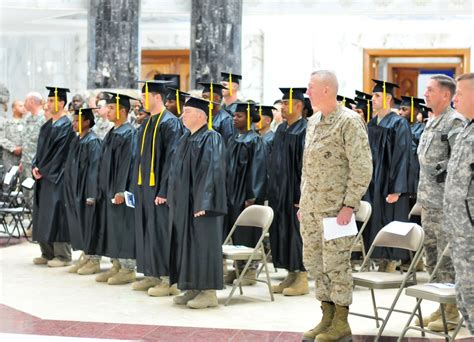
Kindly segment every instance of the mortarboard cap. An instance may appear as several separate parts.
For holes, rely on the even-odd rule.
[[[402,101],[402,100],[399,99],[394,97],[393,99],[394,103],[394,108],[395,108],[399,109],[401,105]]]
[[[48,96],[49,97],[57,97],[58,100],[62,100],[65,102],[67,102],[67,93],[71,91],[67,88],[55,87],[48,86],[45,88],[49,91]]]
[[[256,107],[255,103],[249,102],[239,102],[235,103],[236,107],[235,106],[234,114],[238,112],[243,113],[247,113],[245,114],[250,115],[250,121],[252,122],[256,122],[260,121],[259,113],[256,109]]]
[[[370,94],[365,93],[357,90],[355,90],[356,98],[354,99],[370,100],[372,99],[372,95]]]
[[[153,92],[166,93],[167,91],[167,85],[169,85],[173,82],[165,80],[139,80],[136,82],[140,83],[144,83],[143,87],[142,88],[142,93],[146,93],[146,89],[148,85],[148,92]]]
[[[429,117],[429,112],[432,112],[432,109],[424,105],[420,105],[421,112],[422,114],[424,119],[430,118]]]
[[[262,115],[267,116],[273,119],[273,110],[276,110],[276,108],[272,106],[264,105],[257,105],[258,113]]]
[[[199,109],[203,111],[208,115],[209,105],[210,107],[211,102],[207,100],[195,97],[189,97],[187,101],[185,102],[184,106],[187,107],[191,107]],[[218,103],[214,103],[212,104],[216,104]]]
[[[99,109],[97,108],[83,108],[85,109],[80,108],[80,109],[74,111],[74,116],[79,116],[79,120],[78,124],[79,128],[79,133],[82,134],[82,120],[89,120],[90,124],[89,128],[92,128],[95,124],[95,117],[93,111],[95,109]]]
[[[116,104],[117,102],[117,96],[119,97],[118,101],[119,105],[121,105],[127,108],[128,108],[132,107],[130,101],[133,100],[139,101],[139,100],[135,98],[128,95],[111,92],[106,92],[109,96],[106,100],[107,104]]]
[[[412,100],[413,102],[413,107],[419,110],[421,110],[420,105],[424,104],[426,100],[419,98],[407,96],[402,96],[402,101],[401,106],[411,107],[412,105]]]
[[[213,92],[213,93],[218,95],[222,97],[222,90],[224,89],[228,89],[228,88],[223,86],[223,85],[210,82],[199,82],[198,84],[204,87],[203,91],[201,92],[206,93],[210,93],[211,91],[211,86],[212,84]]]
[[[230,73],[225,72],[221,72],[222,80],[223,81],[231,83],[231,82],[239,84],[242,77],[241,75]]]
[[[179,101],[183,103],[184,103],[187,97],[191,97],[191,95],[178,89],[170,87],[169,88],[168,86],[167,91],[168,89],[167,100],[177,101],[177,96],[179,97]]]
[[[337,101],[341,102],[345,107],[352,110],[352,108],[351,104],[356,105],[356,103],[353,99],[339,95],[337,95]]]
[[[376,84],[375,85],[373,89],[373,93],[380,92],[384,92],[384,86],[385,88],[385,93],[392,94],[390,95],[394,96],[394,89],[399,87],[398,85],[390,82],[372,79]]]
[[[304,104],[305,99],[304,95],[306,92],[307,88],[300,88],[294,87],[296,88],[279,88],[282,93],[283,93],[282,100],[290,99],[290,94],[292,99],[301,100]]]

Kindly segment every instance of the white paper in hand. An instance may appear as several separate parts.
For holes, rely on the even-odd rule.
[[[337,217],[325,218],[323,220],[324,237],[326,241],[338,238],[357,235],[358,231],[355,219],[355,215],[353,214],[350,221],[348,225],[341,225],[337,224]]]
[[[403,236],[406,236],[413,228],[416,224],[415,223],[407,222],[393,221],[386,226],[382,229],[386,232]]]
[[[126,191],[124,192],[125,202],[126,206],[133,208],[135,208],[135,199],[133,193]]]

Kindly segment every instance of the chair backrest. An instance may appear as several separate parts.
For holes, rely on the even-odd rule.
[[[368,222],[371,216],[372,210],[371,204],[365,201],[360,201],[360,203],[359,210],[356,212],[355,217],[356,221],[363,222]]]
[[[35,182],[34,178],[28,177],[21,183],[22,187],[26,189],[31,190],[33,189]]]
[[[420,204],[419,203],[415,203],[415,204],[411,210],[409,214],[408,218],[411,218],[413,216],[421,216],[421,210],[422,208]]]
[[[381,229],[376,236],[372,244],[377,247],[386,247],[407,249],[413,251],[417,251],[423,244],[424,236],[424,232],[422,228],[417,224],[413,223],[413,227],[406,235],[402,235],[396,234],[386,230],[387,226]]]
[[[267,206],[257,205],[251,205],[243,210],[237,219],[234,225],[241,227],[259,227],[265,230],[270,226],[273,220],[274,213],[271,207]]]

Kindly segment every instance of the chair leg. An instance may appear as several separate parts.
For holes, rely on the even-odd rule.
[[[238,280],[240,278],[240,274],[237,266],[238,265],[237,261],[234,266],[235,271],[234,271],[236,274],[236,280],[235,278],[234,282]],[[240,295],[243,295],[243,292],[242,287],[240,282],[237,282],[239,287]]]
[[[378,334],[376,338],[376,341],[381,337],[383,332],[392,313],[405,286],[405,281],[399,289],[386,316],[383,320],[382,326],[380,328]]]
[[[263,267],[265,268],[266,278],[267,281],[266,281],[270,295],[271,299],[271,301],[274,301],[274,297],[273,292],[271,286],[271,282],[269,274],[268,266],[266,256],[263,251]]]
[[[446,319],[445,309],[445,305],[444,304],[440,304],[441,317],[442,319],[444,332],[448,337],[444,338],[447,340],[445,341],[449,341],[449,336],[447,324]]]
[[[419,299],[417,303],[418,305],[418,313],[420,325],[421,329],[424,329],[423,316],[422,318],[421,303],[422,299]],[[422,330],[421,333],[422,337],[426,337],[424,336],[426,335],[424,330]]]
[[[379,329],[379,319],[378,312],[376,304],[374,290],[372,289],[370,289],[371,293],[372,301],[374,312],[375,320],[377,329],[378,327]]]

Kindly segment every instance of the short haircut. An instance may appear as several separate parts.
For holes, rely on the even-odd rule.
[[[312,72],[311,76],[317,76],[325,81],[330,84],[333,89],[334,89],[337,94],[338,92],[339,84],[336,75],[332,72],[328,70],[320,70]]]
[[[450,93],[452,98],[454,96],[456,89],[456,81],[452,78],[446,75],[442,74],[433,75],[430,79],[436,80],[440,86],[441,87],[447,89]]]
[[[43,98],[39,92],[31,92],[27,94],[26,98],[34,100],[35,103],[39,105],[43,103]]]
[[[466,73],[457,77],[456,80],[458,82],[467,80],[473,82],[474,84],[474,73]]]
[[[282,104],[283,103],[281,99],[276,99],[278,100],[274,101],[273,105]]]

